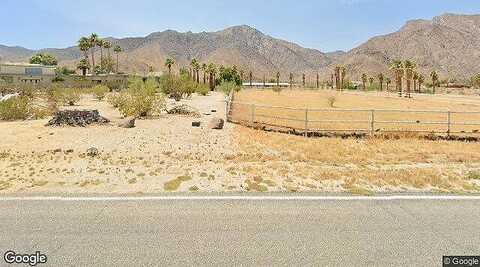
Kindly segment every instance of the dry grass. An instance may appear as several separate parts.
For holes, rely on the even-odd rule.
[[[370,129],[371,109],[408,110],[413,111],[408,113],[391,111],[375,111],[375,130],[400,130],[447,131],[447,125],[434,125],[416,124],[416,122],[439,122],[446,123],[448,117],[446,111],[480,111],[480,98],[473,96],[469,97],[449,96],[418,96],[412,99],[401,98],[391,93],[372,93],[340,92],[325,90],[283,90],[280,94],[269,90],[244,90],[236,95],[235,102],[280,107],[288,107],[297,108],[297,110],[277,108],[255,107],[255,121],[260,124],[278,125],[301,129],[305,128],[304,121],[295,121],[283,119],[288,118],[305,120],[306,115],[305,109],[309,109],[307,116],[309,121],[322,120],[345,120],[358,122],[309,122],[308,129],[339,130]],[[250,121],[252,112],[251,105],[233,104],[233,119],[239,121]],[[480,122],[480,114],[458,114],[452,113],[450,122]],[[455,132],[465,131],[470,132],[480,132],[480,126],[453,125],[450,131]],[[400,124],[382,123],[382,121],[406,121],[415,122],[415,124]],[[443,113],[433,113],[412,112],[415,110],[444,111]],[[341,109],[363,109],[367,111],[346,111]],[[334,111],[317,110],[313,109],[328,109]],[[263,116],[273,116],[278,118],[267,118]]]

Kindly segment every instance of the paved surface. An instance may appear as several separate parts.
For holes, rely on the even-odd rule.
[[[396,200],[392,201],[368,200],[335,201],[329,200],[290,200],[286,201],[254,200],[155,200],[129,201],[0,201],[0,250],[2,255],[0,266],[4,266],[3,253],[9,249],[24,253],[33,253],[38,250],[48,255],[48,266],[119,266],[212,265],[229,266],[233,265],[280,266],[302,265],[314,266],[439,266],[443,255],[480,255],[480,200]]]

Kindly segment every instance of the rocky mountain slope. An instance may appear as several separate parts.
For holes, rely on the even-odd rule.
[[[108,38],[114,43],[123,47],[125,51],[120,57],[120,69],[130,72],[145,72],[150,66],[157,71],[165,70],[163,64],[166,57],[176,58],[176,68],[187,65],[191,59],[196,58],[203,62],[211,62],[228,65],[235,64],[246,71],[253,70],[257,78],[274,76],[278,70],[286,80],[289,72],[295,72],[299,78],[301,72],[309,74],[320,72],[323,79],[329,77],[335,64],[346,65],[350,79],[358,79],[363,72],[372,76],[382,72],[389,75],[388,64],[395,59],[411,59],[417,62],[419,71],[426,75],[433,69],[438,70],[443,78],[467,79],[480,71],[480,15],[465,15],[445,14],[429,20],[416,20],[407,22],[399,31],[389,34],[375,37],[348,52],[339,51],[324,53],[314,49],[307,49],[293,43],[271,37],[255,29],[245,25],[228,28],[219,32],[181,33],[170,30],[150,34],[145,37],[116,39]],[[18,47],[0,46],[0,61],[26,61],[33,53],[40,52]],[[82,56],[75,46],[64,49],[45,49],[40,51],[51,53],[57,57],[62,65],[74,66]]]

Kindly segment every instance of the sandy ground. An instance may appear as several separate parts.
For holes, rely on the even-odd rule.
[[[164,183],[180,176],[188,177],[177,190],[186,191],[193,186],[192,190],[212,191],[221,190],[232,183],[224,174],[224,157],[232,153],[230,135],[233,125],[227,124],[223,130],[215,130],[207,129],[206,124],[213,117],[225,118],[225,99],[223,94],[214,93],[209,96],[195,96],[181,102],[199,109],[203,116],[199,119],[175,115],[165,115],[158,119],[137,120],[136,128],[126,129],[116,127],[116,123],[122,116],[107,103],[94,100],[90,97],[84,97],[77,108],[98,108],[101,114],[112,120],[110,125],[93,125],[85,128],[77,127],[45,127],[46,120],[18,122],[0,122],[0,192],[27,191],[99,192],[123,193],[140,192],[156,192],[164,190]],[[89,147],[94,147],[100,150],[100,155],[94,158],[84,155]],[[195,128],[190,125],[195,119],[202,122],[202,128]],[[221,180],[213,184],[212,180]],[[212,113],[212,108],[218,112]]]
[[[117,128],[116,124],[122,116],[106,102],[94,100],[92,96],[84,96],[79,105],[72,108],[85,109],[98,109],[101,114],[112,120],[110,125],[94,125],[86,127],[45,127],[46,120],[0,123],[0,194],[16,192],[81,193],[155,193],[169,191],[181,192],[196,191],[204,192],[277,191],[346,192],[358,194],[370,194],[374,192],[449,192],[459,193],[480,192],[480,144],[474,143],[420,140],[411,138],[397,140],[367,139],[363,140],[332,138],[309,139],[301,137],[259,131],[228,123],[223,130],[210,130],[205,125],[213,116],[225,118],[225,96],[219,93],[213,93],[208,96],[196,96],[180,102],[200,109],[201,119],[175,115],[164,115],[156,119],[137,120],[136,128],[130,129]],[[257,93],[257,101],[286,101],[277,95]],[[96,157],[88,157],[85,152],[91,147],[99,148],[100,154]],[[299,94],[288,94],[289,104],[299,104]],[[372,97],[361,95],[362,104],[373,105]],[[461,108],[465,102],[456,97],[450,104]],[[342,95],[338,103],[349,105],[347,95]],[[191,122],[200,119],[203,127],[193,128]],[[447,102],[446,96],[438,96],[439,100]],[[397,101],[407,101],[394,99],[396,105],[401,105]],[[379,99],[390,97],[378,95]],[[423,105],[430,105],[422,100]]]

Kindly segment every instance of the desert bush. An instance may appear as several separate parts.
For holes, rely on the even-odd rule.
[[[78,89],[74,88],[63,88],[56,86],[52,86],[48,91],[51,100],[53,100],[56,104],[61,105],[74,105],[80,101],[81,97],[80,91]]]
[[[332,108],[333,108],[337,100],[338,99],[334,96],[330,96],[327,98],[328,106]]]
[[[43,118],[51,114],[47,109],[43,108],[35,107],[32,102],[30,98],[23,96],[11,98],[5,101],[0,102],[0,120],[10,121],[19,120],[34,119],[38,119]]]
[[[165,100],[162,94],[157,94],[158,84],[154,79],[148,79],[144,82],[141,78],[133,78],[129,81],[129,85],[126,91],[109,96],[109,103],[117,107],[123,116],[128,116],[143,117],[160,114],[165,107]]]
[[[103,85],[97,85],[91,89],[93,94],[94,94],[95,98],[99,100],[103,100],[108,92],[110,92],[110,90],[107,86]]]
[[[160,78],[160,83],[159,87],[161,92],[171,98],[176,99],[174,100],[179,101],[183,98],[189,98],[193,93],[198,92],[200,86],[204,86],[199,84],[198,84],[190,79],[187,75],[181,75],[180,77],[176,77],[172,75],[167,75]],[[200,89],[200,91],[204,91],[206,89]]]
[[[273,91],[279,94],[281,93],[282,89],[281,87],[273,87],[272,90]]]
[[[229,95],[232,90],[236,92],[240,91],[241,87],[239,86],[234,82],[224,82],[218,86],[218,90],[224,92],[224,94]]]
[[[196,88],[196,93],[200,95],[205,96],[209,93],[210,89],[209,89],[208,85],[204,84],[198,84]]]

